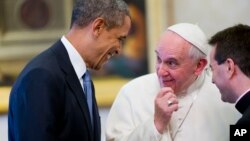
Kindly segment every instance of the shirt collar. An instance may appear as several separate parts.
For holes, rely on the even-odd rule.
[[[83,75],[86,71],[86,65],[82,57],[81,56],[75,48],[69,41],[65,36],[62,36],[61,40],[67,51],[68,52],[70,61],[77,75],[78,79],[81,79]]]
[[[250,88],[248,89],[236,100],[235,104],[237,104],[242,97],[249,92],[247,91],[250,91]]]

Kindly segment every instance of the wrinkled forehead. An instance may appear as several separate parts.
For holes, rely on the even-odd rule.
[[[184,53],[182,54],[188,53],[189,50],[192,45],[193,44],[191,44],[183,38],[177,34],[173,32],[168,30],[169,31],[164,32],[161,36],[156,47],[156,51],[159,53]]]

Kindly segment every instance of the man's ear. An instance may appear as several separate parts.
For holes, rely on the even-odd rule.
[[[236,72],[236,67],[235,69],[236,66],[234,62],[231,58],[228,58],[225,62],[225,64],[224,62],[226,69],[225,67],[226,70],[225,71],[227,74],[228,78],[231,78]]]
[[[195,70],[195,74],[198,75],[200,75],[206,66],[207,64],[207,60],[205,59],[200,59],[197,64],[197,66]]]
[[[98,18],[94,20],[92,26],[92,30],[95,37],[98,37],[102,31],[103,29],[104,31],[105,26],[105,22],[103,18]]]

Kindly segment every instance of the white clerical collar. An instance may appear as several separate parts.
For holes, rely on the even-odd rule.
[[[235,104],[237,104],[240,99],[246,94],[247,94],[248,91],[250,91],[250,88],[248,89],[236,100]]]

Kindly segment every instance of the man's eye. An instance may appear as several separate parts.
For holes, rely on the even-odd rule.
[[[169,61],[165,63],[167,64],[169,68],[176,68],[178,66],[177,62],[173,61]]]
[[[171,61],[170,60],[167,64],[171,66],[177,65],[176,62]]]

